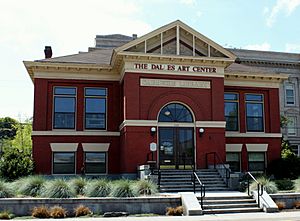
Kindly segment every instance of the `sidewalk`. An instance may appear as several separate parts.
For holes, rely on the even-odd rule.
[[[160,216],[154,217],[156,216],[150,217],[133,217],[111,218],[77,218],[81,221],[102,221],[106,220],[115,221],[182,221],[180,220],[189,221],[241,221],[239,220],[246,221],[267,221],[271,220],[282,221],[300,221],[300,211],[289,211],[291,212],[269,213],[257,213],[225,214],[208,215],[198,216]],[[69,218],[67,219],[55,219],[56,221],[77,220],[76,218]],[[38,219],[26,219],[26,221],[35,221]],[[54,219],[43,219],[43,221],[53,221]]]

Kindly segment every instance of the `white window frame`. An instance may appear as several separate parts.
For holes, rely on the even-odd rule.
[[[287,132],[287,135],[290,136],[297,136],[297,127],[296,129],[297,121],[297,117],[295,116],[288,116]],[[290,122],[293,122],[293,125],[290,125]],[[290,131],[294,131],[293,133]],[[292,126],[294,127],[289,127]]]
[[[288,106],[294,106],[296,105],[295,98],[295,85],[290,83],[288,84],[286,84],[285,87],[284,91],[285,97],[285,105]],[[288,104],[288,101],[287,90],[291,90],[293,91],[293,95],[292,100],[293,98],[293,102],[292,104]]]

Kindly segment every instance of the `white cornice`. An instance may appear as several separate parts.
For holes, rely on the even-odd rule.
[[[32,131],[32,136],[120,136],[120,132],[104,131],[63,131],[57,130],[55,131]]]
[[[249,132],[245,133],[233,132],[226,132],[225,135],[225,137],[231,137],[244,138],[242,137],[247,138],[253,137],[268,138],[281,138],[282,136],[282,134],[280,133],[272,133],[256,132]]]

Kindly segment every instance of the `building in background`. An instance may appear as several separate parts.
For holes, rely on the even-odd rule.
[[[34,84],[34,117],[32,137],[33,143],[33,156],[36,163],[36,172],[44,174],[68,174],[109,175],[135,177],[138,166],[154,161],[156,167],[163,169],[178,169],[205,168],[213,163],[215,157],[217,163],[227,163],[233,171],[256,171],[263,172],[271,161],[279,158],[281,138],[280,124],[279,91],[282,81],[287,79],[287,75],[283,72],[259,64],[265,62],[263,57],[255,56],[261,52],[229,49],[224,48],[180,21],[175,21],[138,38],[120,35],[96,36],[96,46],[88,51],[74,55],[53,58],[49,47],[45,49],[46,59],[23,62]],[[252,54],[257,61],[252,64]]]

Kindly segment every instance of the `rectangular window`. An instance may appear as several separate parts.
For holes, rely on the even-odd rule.
[[[265,170],[265,152],[248,152],[248,170],[251,171],[264,172]]]
[[[245,95],[246,105],[246,115],[247,131],[252,132],[263,132],[264,130],[264,122],[263,103],[263,95],[259,94],[247,94]]]
[[[238,152],[227,152],[226,155],[226,163],[229,164],[230,168],[231,171],[234,172],[240,172],[240,153]]]
[[[288,117],[287,132],[289,137],[290,136],[295,136],[297,135],[296,126],[296,117]]]
[[[289,84],[285,85],[285,97],[286,105],[295,105],[295,94],[294,85],[292,84]]]
[[[75,172],[75,153],[73,152],[53,152],[53,174],[74,174]]]
[[[75,129],[75,121],[76,99],[76,88],[72,87],[54,87],[54,113],[53,128],[56,129]]]
[[[85,88],[85,129],[106,129],[106,116],[107,96],[107,89],[103,88]]]
[[[88,174],[95,174],[106,173],[106,152],[85,152],[85,173]]]
[[[234,93],[224,93],[224,106],[226,125],[226,131],[237,131],[239,130],[238,121],[238,101],[239,99],[238,94]]]

